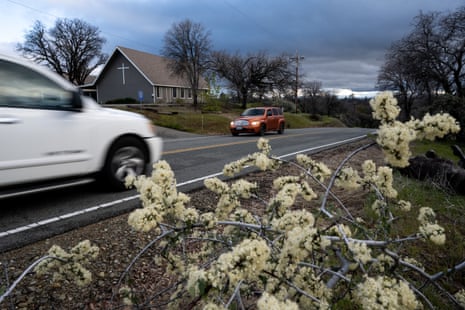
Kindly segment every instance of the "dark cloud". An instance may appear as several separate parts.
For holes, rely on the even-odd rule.
[[[67,1],[40,2],[40,11],[30,8],[38,8],[37,1],[17,0],[11,3],[7,1],[9,7],[20,7],[23,11],[49,20],[53,17],[81,18],[98,27],[107,39],[106,49],[109,54],[118,45],[124,46],[158,54],[163,46],[163,36],[173,24],[188,18],[203,25],[211,34],[214,49],[233,52],[252,53],[259,51],[266,51],[271,55],[288,54],[293,55],[297,52],[305,58],[301,63],[301,70],[309,80],[321,80],[324,87],[337,88],[371,89],[375,86],[377,73],[384,60],[384,53],[391,43],[410,32],[413,18],[421,12],[437,11],[441,12],[452,11],[463,5],[463,0],[289,0],[270,0],[266,1],[252,0],[106,0],[95,1],[85,0],[71,2]]]

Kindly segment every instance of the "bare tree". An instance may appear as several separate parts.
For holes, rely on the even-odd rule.
[[[313,80],[315,81],[311,81],[304,83],[303,88],[303,93],[305,101],[304,107],[303,108],[303,112],[308,113],[315,114],[317,113],[316,108],[317,103],[318,99],[323,93],[322,86],[322,82],[317,80]],[[310,108],[309,110],[308,106],[309,104]]]
[[[290,87],[292,83],[293,72],[289,67],[290,62],[289,57],[283,55],[278,57],[271,58],[264,52],[260,52],[243,56],[238,53],[230,54],[224,51],[212,53],[212,69],[216,71],[220,77],[228,81],[232,89],[236,92],[238,97],[242,104],[242,108],[246,108],[247,101],[250,95],[254,93],[263,94],[268,91],[277,90],[282,90]]]
[[[402,118],[404,120],[410,119],[415,99],[422,95],[425,91],[429,93],[428,78],[425,78],[428,73],[418,55],[414,52],[408,40],[400,40],[392,45],[385,56],[385,62],[379,71],[377,87],[381,90],[395,90],[397,93],[398,101],[401,108]]]
[[[441,23],[442,15],[436,12],[427,14],[421,14],[415,18],[414,25],[414,30],[404,38],[406,47],[402,52],[409,53],[411,64],[415,64],[410,71],[411,74],[415,74],[412,70],[419,70],[422,74],[422,78],[418,83],[422,83],[429,92],[433,93],[437,87],[446,93],[450,94],[454,91],[450,80],[450,65],[446,63],[444,51],[441,45],[446,44],[442,37],[444,35],[440,25]],[[434,84],[438,85],[430,90],[428,86]]]
[[[324,91],[322,94],[322,98],[321,99],[326,110],[326,112],[325,110],[327,116],[337,116],[337,115],[341,110],[342,105],[337,96],[332,93],[328,91]]]
[[[211,47],[210,33],[206,31],[200,23],[195,23],[188,19],[177,24],[173,24],[171,29],[165,34],[164,41],[164,46],[161,53],[166,57],[170,59],[170,69],[173,74],[187,79],[190,85],[192,91],[194,108],[198,106],[198,93],[201,77],[207,71],[210,51]]]
[[[95,69],[106,61],[107,55],[102,52],[102,47],[106,40],[100,34],[98,28],[78,19],[58,19],[53,28],[47,30],[41,22],[36,21],[32,30],[27,33],[25,37],[25,43],[17,45],[17,50],[21,52],[24,56],[32,59],[36,62],[44,64],[48,66],[53,70],[70,81],[78,85],[84,84],[86,79],[91,73]]]
[[[465,5],[454,12],[446,14],[435,12],[419,15],[415,17],[412,31],[403,38],[391,46],[386,56],[386,61],[378,77],[378,83],[381,88],[391,88],[400,92],[404,98],[405,108],[409,108],[413,94],[427,94],[430,98],[441,91],[445,93],[463,98],[465,97]]]
[[[440,21],[440,26],[442,30],[441,37],[443,39],[439,41],[439,48],[444,51],[443,61],[444,65],[448,67],[451,74],[451,84],[454,85],[454,90],[457,96],[461,98],[465,98],[465,5],[455,12],[452,13],[446,16]]]

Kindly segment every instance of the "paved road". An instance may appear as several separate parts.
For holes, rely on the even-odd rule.
[[[22,197],[0,200],[0,252],[57,234],[113,216],[127,212],[140,206],[137,194],[134,190],[121,193],[104,192],[93,184]],[[160,127],[158,134],[164,138],[164,150],[162,158],[168,161],[175,173],[179,191],[187,192],[201,186],[204,178],[211,176],[218,176],[225,164],[257,151],[256,144],[258,137],[251,135],[243,135],[235,137],[229,135],[219,136],[204,136],[180,132]],[[314,153],[321,145],[332,146],[349,141],[354,138],[363,136],[372,130],[353,128],[313,128],[287,130],[284,135],[272,134],[264,135],[270,142],[273,155],[294,158],[296,152]]]

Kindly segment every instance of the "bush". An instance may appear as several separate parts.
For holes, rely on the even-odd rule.
[[[446,111],[451,115],[458,121],[462,128],[465,128],[465,98],[460,98],[456,96],[448,95],[443,95],[436,98],[433,103],[429,109],[431,114],[440,113]],[[462,142],[465,142],[465,132],[462,131],[457,134],[457,139]]]

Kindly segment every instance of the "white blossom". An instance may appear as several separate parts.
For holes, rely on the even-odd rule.
[[[323,163],[315,161],[305,154],[298,154],[296,157],[296,161],[305,168],[309,170],[314,177],[321,182],[322,182],[332,174],[331,170]]]
[[[313,215],[309,212],[305,210],[296,210],[294,211],[290,211],[284,214],[282,217],[275,219],[271,222],[271,226],[275,229],[282,231],[289,231],[296,227],[303,227],[308,226],[312,227],[315,223],[315,219]]]
[[[343,167],[345,168],[341,169],[337,176],[335,180],[335,185],[342,188],[349,190],[354,190],[360,188],[361,184],[361,179],[359,175],[357,170],[356,170],[351,167]]]
[[[460,289],[454,296],[457,301],[461,307],[465,308],[465,291],[464,289]]]
[[[397,192],[394,188],[393,185],[394,177],[393,179],[392,168],[387,167],[383,166],[379,167],[377,173],[375,177],[372,181],[377,187],[384,196],[388,198],[396,198],[398,193]]]
[[[220,194],[220,195],[225,193],[228,192],[229,188],[228,184],[222,181],[218,178],[214,177],[215,178],[208,178],[204,180],[204,184],[206,187],[207,188],[215,193]]]
[[[231,190],[233,194],[239,197],[247,199],[251,197],[253,191],[257,189],[257,184],[254,182],[249,182],[243,179],[241,179],[234,182],[231,187]]]
[[[418,220],[421,224],[431,223],[435,221],[436,214],[435,213],[430,207],[422,207],[419,209]]]
[[[162,215],[153,207],[148,207],[136,209],[130,213],[128,219],[128,223],[131,227],[137,231],[147,232],[158,226],[162,219]]]
[[[423,236],[427,238],[432,242],[437,245],[444,245],[446,240],[445,232],[444,228],[439,225],[435,223],[424,223],[426,224],[422,224],[419,228],[419,231]]]
[[[193,266],[189,268],[188,273],[188,278],[186,288],[192,295],[196,296],[200,296],[202,292],[201,291],[201,286],[206,284],[207,282],[207,278],[206,271],[195,266]]]
[[[215,287],[222,288],[224,285],[227,278],[234,287],[240,280],[250,280],[255,279],[266,266],[266,264],[271,252],[268,246],[264,240],[252,239],[246,239],[234,247],[232,251],[221,254],[219,258],[213,263],[211,268],[207,272],[208,281]]]
[[[365,280],[357,285],[357,290],[354,291],[355,299],[363,309],[386,310],[392,310],[417,309],[419,303],[414,294],[406,282],[382,276],[375,277],[377,278],[369,277],[365,277]]]
[[[275,296],[271,295],[266,292],[264,292],[257,302],[257,306],[258,310],[298,310],[299,308],[297,304],[289,300],[283,301],[279,301]]]
[[[271,147],[268,140],[264,138],[259,138],[259,140],[257,142],[257,147],[260,151],[266,155],[270,155],[271,151]]]
[[[411,203],[408,201],[403,200],[399,200],[398,202],[397,200],[397,205],[400,210],[406,212],[407,212],[411,210]]]
[[[437,138],[443,138],[446,134],[451,133],[457,133],[460,131],[460,127],[457,121],[451,116],[447,113],[441,113],[433,115],[426,113],[422,120],[417,120],[413,119],[408,122],[407,125],[414,129],[417,133],[418,139],[423,140],[421,139],[434,140]]]
[[[89,240],[79,242],[75,247],[73,247],[69,253],[57,245],[53,245],[49,250],[49,255],[58,259],[51,259],[45,260],[38,264],[34,269],[37,274],[42,275],[50,271],[53,271],[53,281],[56,282],[65,280],[74,281],[78,286],[82,287],[88,285],[92,280],[92,275],[90,271],[83,266],[98,256],[99,252],[99,247],[91,245]]]
[[[349,238],[352,236],[352,232],[349,226],[348,226],[344,224],[337,224],[330,227],[329,232],[331,235],[335,235],[340,237],[341,238]]]
[[[350,250],[353,254],[355,259],[363,264],[367,264],[368,262],[372,260],[371,251],[371,250],[367,245],[367,244],[363,242],[349,241],[348,246]]]
[[[370,100],[370,105],[373,110],[372,115],[374,119],[380,120],[383,122],[390,122],[395,120],[398,116],[400,112],[400,108],[398,107],[397,100],[390,91],[386,91],[380,93],[374,98]]]
[[[416,139],[416,133],[409,126],[397,121],[392,122],[394,123],[382,124],[377,131],[377,142],[382,148],[386,157],[386,160],[392,165],[396,167],[405,167],[409,165],[408,161],[411,155],[410,147],[410,143]]]

